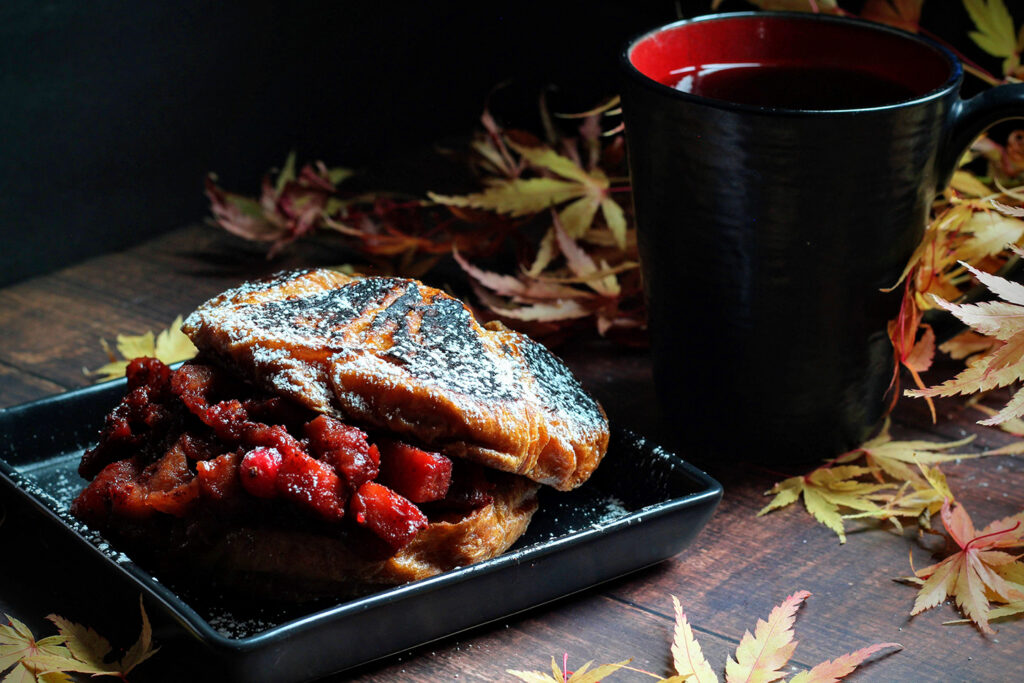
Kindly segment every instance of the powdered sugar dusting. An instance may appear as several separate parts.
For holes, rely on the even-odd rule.
[[[247,284],[223,294],[200,307],[182,326],[199,348],[227,359],[248,375],[259,377],[268,389],[289,396],[315,410],[403,433],[444,450],[447,444],[459,444],[460,454],[490,452],[498,454],[484,464],[515,470],[525,462],[530,467],[539,455],[575,462],[581,454],[594,458],[607,436],[607,423],[600,409],[566,367],[541,345],[518,333],[483,329],[460,301],[411,279],[381,278],[354,279],[329,271],[316,270],[282,275],[267,283]],[[576,479],[577,473],[544,461],[523,474],[561,486]]]

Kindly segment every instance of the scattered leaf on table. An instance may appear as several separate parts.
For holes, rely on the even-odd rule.
[[[902,531],[901,517],[914,518],[921,529],[931,530],[931,521],[934,515],[938,513],[945,502],[954,500],[954,496],[948,485],[945,475],[938,466],[931,467],[919,465],[923,481],[906,481],[896,493],[877,497],[884,512],[878,513],[866,512],[847,516],[848,519],[870,517],[891,522],[897,530]]]
[[[774,499],[758,512],[758,517],[791,504],[802,498],[807,509],[814,518],[837,534],[841,543],[847,542],[840,507],[867,512],[880,512],[879,506],[871,499],[871,495],[883,489],[895,488],[891,483],[859,482],[858,477],[872,474],[874,470],[870,467],[854,465],[841,465],[833,467],[823,466],[807,475],[792,477],[774,485],[765,495],[775,494]]]
[[[1022,571],[1018,558],[1003,549],[1024,547],[1024,513],[995,521],[980,530],[976,530],[969,515],[962,505],[954,505],[947,501],[942,508],[941,517],[948,534],[960,549],[938,563],[917,571],[909,581],[921,587],[910,614],[916,615],[940,604],[949,597],[953,598],[963,614],[987,634],[995,633],[989,624],[989,601],[1011,603],[1024,600],[1024,586],[1004,578],[1003,573]]]
[[[124,376],[129,361],[138,357],[154,357],[168,364],[190,359],[195,356],[197,350],[188,337],[181,330],[182,318],[179,314],[170,326],[155,336],[150,330],[141,335],[117,335],[117,349],[121,356],[120,361],[110,349],[105,340],[100,340],[110,360],[108,364],[87,373],[96,377],[96,381],[106,381]]]
[[[733,657],[726,658],[725,683],[769,683],[784,678],[783,668],[789,663],[797,644],[793,639],[796,614],[802,604],[811,594],[807,591],[797,591],[771,610],[767,621],[758,619],[753,633],[745,632]],[[597,683],[622,668],[648,675],[662,683],[719,683],[719,678],[707,661],[678,599],[673,594],[672,599],[675,619],[671,652],[675,674],[664,678],[652,673],[627,666],[631,659],[590,669],[591,660],[572,674],[560,668],[552,656],[551,672],[506,670],[510,674],[527,683]],[[886,649],[902,649],[901,644],[889,642],[872,645],[822,663],[791,678],[789,683],[833,683],[846,677],[870,657]],[[568,655],[564,656],[563,666],[567,666]]]
[[[856,668],[870,657],[883,650],[893,648],[902,648],[897,643],[880,643],[840,656],[833,660],[824,662],[815,666],[811,670],[799,673],[789,680],[789,683],[834,683],[852,673]]]
[[[671,648],[673,664],[677,674],[684,680],[689,680],[695,683],[718,683],[719,679],[705,658],[699,644],[695,638],[691,627],[684,613],[677,597],[673,595],[672,598],[675,615],[675,624],[673,642]]]
[[[963,439],[950,442],[937,442],[918,440],[894,441],[889,432],[890,423],[887,419],[878,435],[857,448],[837,458],[835,462],[841,464],[851,462],[863,456],[868,467],[875,468],[896,480],[924,484],[924,480],[918,470],[918,466],[935,464],[982,457],[982,454],[948,453],[944,452],[967,444],[974,440],[975,435],[971,435]]]
[[[758,620],[753,634],[746,632],[736,650],[735,658],[727,658],[725,683],[769,683],[785,677],[783,669],[791,658],[796,647],[793,627],[798,609],[811,594],[806,591],[797,591],[772,610],[767,620]],[[673,596],[676,620],[672,651],[674,667],[678,675],[662,680],[683,683],[718,683],[719,679],[705,660],[678,600]],[[833,683],[848,675],[870,657],[883,650],[903,647],[892,642],[876,644],[822,663],[791,678],[789,683]]]
[[[528,683],[598,683],[611,674],[627,665],[630,660],[625,660],[617,663],[607,664],[590,669],[594,661],[588,661],[577,670],[571,673],[561,670],[552,656],[551,664],[552,670],[550,674],[533,671],[527,671],[507,670],[508,673]]]
[[[767,621],[758,619],[754,633],[745,632],[736,650],[735,659],[729,658],[726,663],[726,682],[745,681],[775,681],[785,676],[781,669],[790,659],[796,646],[793,628],[797,610],[810,594],[806,591],[797,591],[771,610]]]
[[[58,627],[59,635],[37,640],[25,624],[6,614],[9,625],[0,625],[0,673],[13,666],[14,670],[4,678],[4,682],[16,680],[49,683],[60,680],[71,680],[59,677],[66,672],[86,673],[95,676],[111,676],[123,679],[135,667],[157,652],[152,646],[152,630],[140,597],[142,629],[138,640],[120,661],[106,662],[111,647],[108,641],[91,629],[74,623],[55,615],[47,617]]]

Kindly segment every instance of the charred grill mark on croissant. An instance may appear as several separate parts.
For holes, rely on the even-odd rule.
[[[566,367],[544,348],[518,332],[481,327],[460,301],[416,281],[393,278],[354,279],[332,271],[316,270],[283,275],[265,283],[244,285],[206,303],[191,316],[183,327],[200,349],[219,355],[273,392],[285,394],[317,411],[388,429],[428,444],[444,452],[527,477],[563,490],[584,482],[604,454],[608,439],[607,421],[599,405],[582,388]]]

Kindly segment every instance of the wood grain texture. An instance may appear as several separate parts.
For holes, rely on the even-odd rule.
[[[670,674],[671,594],[679,597],[710,662],[719,672],[745,632],[792,592],[803,588],[813,593],[795,623],[798,645],[792,664],[793,672],[876,642],[899,641],[905,649],[868,665],[850,680],[1003,681],[1020,666],[1022,622],[997,624],[998,635],[986,638],[971,626],[945,626],[941,623],[959,615],[947,604],[910,619],[915,589],[892,580],[911,573],[910,555],[918,568],[933,560],[911,531],[902,536],[867,523],[847,522],[849,540],[845,545],[796,505],[757,519],[767,488],[783,477],[809,471],[809,465],[773,469],[758,462],[756,452],[740,463],[717,461],[713,452],[682,452],[724,483],[726,494],[716,515],[687,551],[661,565],[556,602],[335,676],[334,680],[368,681],[511,680],[506,669],[550,670],[550,659],[568,653],[570,669],[592,659],[601,663],[633,658],[633,666],[661,675]],[[188,227],[132,250],[104,256],[0,291],[0,407],[89,383],[81,369],[105,362],[98,338],[159,328],[213,294],[245,278],[299,263],[341,263],[346,256],[329,245],[301,245],[280,262],[267,263],[259,250],[203,226]],[[110,582],[83,558],[67,557],[26,519],[12,514],[0,527],[0,545],[6,557],[23,556],[23,562],[0,562],[0,608],[48,633],[43,616],[53,611],[89,624],[128,645],[138,624],[137,597],[130,587]],[[671,416],[666,429],[658,419],[647,352],[592,340],[557,349],[607,409],[613,422],[665,440],[685,438],[685,416]],[[980,526],[1024,508],[1024,460],[1002,456],[943,465],[952,488]],[[894,437],[946,440],[978,435],[965,451],[976,452],[1016,441],[1014,436],[973,423],[982,416],[956,399],[939,402],[940,423],[933,425],[923,402],[902,401],[894,416]],[[139,680],[171,681],[199,675],[217,665],[174,624],[157,616],[157,636],[165,650],[139,672]],[[625,672],[608,680],[653,680],[639,673]],[[738,426],[721,424],[723,440]],[[0,491],[0,505],[12,502]]]

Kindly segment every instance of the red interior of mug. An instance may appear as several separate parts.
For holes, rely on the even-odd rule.
[[[768,66],[781,69],[778,79],[785,79],[797,69],[854,71],[892,83],[906,90],[907,97],[916,98],[943,87],[957,68],[944,53],[928,43],[900,33],[859,22],[825,20],[815,16],[753,14],[737,16],[722,16],[669,26],[646,35],[634,43],[628,54],[629,61],[642,74],[663,84],[698,94],[708,94],[686,88],[683,79],[696,73],[705,73],[726,67]],[[732,96],[737,93],[746,94],[749,83],[735,85],[724,97],[711,93],[710,97],[745,102]]]

